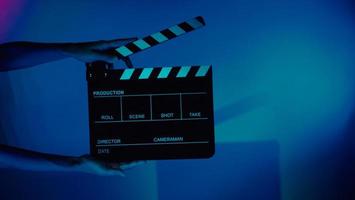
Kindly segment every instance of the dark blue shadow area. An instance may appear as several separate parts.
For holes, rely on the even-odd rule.
[[[58,172],[35,172],[7,169],[0,169],[0,200],[17,199],[21,199],[52,200],[56,199],[60,200],[65,199],[105,199],[109,200],[116,199],[130,199],[134,200],[143,199],[156,199],[155,171],[155,165],[149,164],[139,166],[127,172],[126,177],[116,176],[101,176],[82,173],[66,172],[68,173]],[[149,182],[149,186],[143,187],[139,187],[140,183]],[[104,185],[107,187],[100,187]]]
[[[186,0],[174,1],[123,0],[119,1],[69,0],[54,1],[0,0],[0,19],[11,20],[11,25],[0,42],[20,41],[24,40],[44,42],[78,42],[136,36],[141,37],[197,15],[203,15],[208,26],[195,32],[132,56],[133,63],[138,67],[212,64],[214,68],[214,101],[218,140],[230,142],[218,145],[215,157],[208,160],[191,160],[159,161],[157,171],[154,164],[129,170],[126,177],[101,177],[75,173],[34,172],[0,169],[0,200],[15,199],[112,199],[137,200],[172,199],[264,199],[285,199],[298,200],[355,199],[355,112],[346,125],[348,117],[355,100],[354,64],[355,40],[355,5],[354,0],[310,0],[288,1],[276,0],[266,1],[258,0],[190,1]],[[89,136],[87,94],[84,64],[73,59],[65,59],[29,69],[0,74],[0,142],[6,144],[37,151],[67,155],[81,155],[89,152]],[[12,16],[6,14],[7,9],[1,2],[8,2],[11,9],[15,9],[17,2],[24,2]],[[249,142],[235,144],[236,137],[230,135],[237,134]],[[259,92],[267,93],[266,103],[264,95],[258,96]],[[269,142],[256,142],[261,140],[277,140]]]
[[[4,116],[0,122],[0,143],[6,143],[10,142],[6,136],[7,135],[6,131],[13,132],[14,132],[13,121],[7,116],[10,116],[12,109],[11,111],[11,106],[14,106],[14,94],[12,90],[11,81],[8,75],[4,73],[0,75],[0,86],[1,84],[0,91],[0,107],[1,109],[0,116]]]
[[[217,199],[230,200],[241,199],[245,200],[268,199],[276,200],[281,199],[280,189],[279,144],[273,140],[269,142],[251,142],[239,143],[221,144],[216,146],[216,153],[213,158],[204,160],[197,160],[161,161],[157,162],[159,198],[160,200],[203,199]]]
[[[259,94],[257,95],[249,96],[237,101],[235,101],[232,103],[227,105],[220,108],[214,112],[215,116],[215,124],[219,124],[235,118],[250,111],[262,106],[266,105],[268,101],[267,96],[266,94]]]
[[[341,181],[345,183],[346,195],[347,195],[349,199],[355,199],[355,192],[354,188],[355,184],[355,112],[354,110],[348,122],[348,124],[346,128],[345,147],[346,152],[344,153],[345,155],[345,159],[346,163],[344,163],[345,168],[344,173],[345,171],[347,173],[342,175],[347,178],[345,179],[346,181],[345,182],[343,177]]]

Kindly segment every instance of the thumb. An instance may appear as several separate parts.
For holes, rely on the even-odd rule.
[[[131,162],[125,163],[121,163],[121,167],[120,165],[121,170],[126,170],[140,165],[145,164],[148,162],[146,161],[133,161]]]
[[[94,42],[93,47],[93,49],[98,50],[105,50],[114,49],[127,44],[131,42],[135,41],[139,38],[136,37],[132,37],[134,38],[123,38],[111,40],[106,40],[102,41]]]
[[[113,63],[117,60],[117,56],[114,54],[109,52],[97,51],[92,51],[87,57],[83,58],[83,61],[87,62],[102,61],[109,63]]]

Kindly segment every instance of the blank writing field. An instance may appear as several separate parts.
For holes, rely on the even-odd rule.
[[[150,96],[131,96],[129,97],[122,97],[122,110],[123,120],[147,120],[151,119],[151,114],[150,108],[151,110],[150,101]]]

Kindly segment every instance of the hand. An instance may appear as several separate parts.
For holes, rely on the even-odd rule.
[[[133,67],[131,60],[127,57],[123,58],[118,57],[118,53],[114,50],[119,47],[134,41],[138,38],[124,38],[126,39],[104,40],[96,41],[92,42],[76,43],[69,43],[63,44],[61,50],[66,54],[76,59],[86,63],[90,63],[96,61],[104,61],[108,63],[113,63],[118,60],[122,59],[129,68]]]
[[[46,63],[66,58],[69,56],[86,63],[90,63],[96,61],[103,61],[109,63],[113,63],[117,60],[122,59],[128,67],[133,67],[129,58],[127,57],[121,58],[115,50],[118,47],[137,40],[137,38],[124,38],[126,39],[104,40],[91,42],[71,43],[50,43],[28,42],[12,42],[0,44],[0,71],[8,71],[27,68]]]
[[[0,167],[7,167],[24,170],[33,171],[75,171],[106,176],[119,175],[124,176],[123,170],[126,170],[143,163],[146,161],[128,162],[106,162],[97,160],[89,155],[85,155],[77,157],[52,154],[45,153],[24,149],[6,145],[0,144]]]
[[[138,165],[146,163],[146,161],[121,162],[105,162],[100,160],[96,160],[96,159],[89,155],[84,155],[78,158],[80,163],[75,166],[76,170],[87,173],[100,175],[105,176],[116,176],[114,175],[124,176],[124,170],[129,169]]]

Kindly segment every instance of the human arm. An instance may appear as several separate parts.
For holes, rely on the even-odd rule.
[[[123,170],[125,170],[140,164],[145,162],[144,161],[134,162],[116,162],[106,162],[94,159],[94,158],[88,155],[78,156],[80,157],[70,156],[64,156],[60,155],[43,153],[25,149],[0,144],[0,163],[3,167],[7,167],[24,170],[31,171],[46,171],[69,172],[81,172],[105,176],[117,175],[124,176]]]
[[[104,61],[110,63],[112,63],[119,59],[122,59],[128,67],[132,67],[129,58],[119,58],[115,50],[118,47],[136,40],[138,38],[120,38],[122,39],[108,40],[103,40],[90,42],[70,43],[50,43],[28,42],[12,42],[0,44],[0,71],[9,71],[19,69],[23,69],[35,66],[41,64],[58,60],[70,57],[72,57],[83,62],[88,63],[96,61]]]

